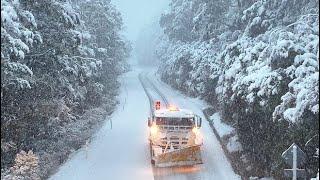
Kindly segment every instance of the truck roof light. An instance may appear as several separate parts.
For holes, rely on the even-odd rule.
[[[178,107],[177,107],[173,105],[169,105],[169,111],[179,111]]]
[[[156,101],[155,105],[155,109],[158,110],[159,110],[161,106],[160,101]]]

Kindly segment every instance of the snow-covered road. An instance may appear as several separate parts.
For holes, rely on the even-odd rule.
[[[87,148],[87,153],[85,148],[74,154],[59,170],[51,179],[56,180],[127,180],[134,180],[153,179],[152,169],[150,163],[150,159],[148,147],[147,130],[146,119],[149,114],[149,102],[139,81],[137,71],[133,71],[128,73],[127,73],[121,77],[121,92],[119,97],[120,103],[112,116],[112,130],[111,127],[111,123],[107,121],[103,127],[101,128]]]
[[[150,162],[150,157],[148,143],[148,130],[146,121],[149,114],[149,104],[148,99],[139,81],[138,76],[143,70],[135,67],[134,70],[123,75],[121,79],[121,92],[119,96],[120,103],[112,116],[112,129],[109,121],[99,130],[87,148],[84,148],[73,154],[70,158],[59,170],[59,171],[50,178],[52,180],[103,180],[107,179],[114,180],[142,180],[163,179],[167,180],[174,179],[182,180],[184,179],[197,180],[201,179],[206,180],[227,180],[240,179],[233,171],[231,166],[224,154],[219,142],[212,132],[208,123],[204,119],[202,130],[204,137],[204,144],[202,153],[204,164],[198,166],[192,167],[179,168],[153,169]],[[187,108],[202,116],[202,108],[206,106],[202,101],[186,97],[182,95],[165,84],[157,80],[153,69],[149,74],[149,78],[167,98],[171,102],[183,108]]]

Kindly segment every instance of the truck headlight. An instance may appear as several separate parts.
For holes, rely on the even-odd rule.
[[[197,127],[193,127],[192,132],[196,135],[200,134],[199,133],[199,129]]]
[[[153,135],[153,136],[157,134],[158,130],[158,129],[157,125],[153,124],[150,128],[151,135]]]
[[[202,143],[203,145],[203,137],[199,129],[200,128],[194,127],[192,130],[193,134],[194,132],[195,138],[195,144],[201,145]]]

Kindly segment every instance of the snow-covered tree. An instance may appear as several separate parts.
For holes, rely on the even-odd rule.
[[[34,29],[38,26],[32,13],[24,8],[22,6],[19,1],[9,1],[5,0],[1,2],[1,74],[2,79],[1,83],[3,88],[5,88],[9,86],[14,87],[19,89],[30,88],[30,84],[31,78],[33,74],[31,69],[26,64],[24,60],[26,54],[30,52],[30,49],[34,44],[43,42],[39,33]]]
[[[100,121],[89,117],[83,120],[82,116],[94,108],[103,109],[98,112],[102,115],[112,111],[116,103],[115,98],[119,85],[116,78],[128,68],[126,59],[129,55],[130,45],[120,34],[122,27],[121,15],[109,1],[99,0],[90,1],[56,0],[3,0],[1,4],[1,112],[1,140],[4,144],[1,149],[2,160],[1,164],[5,168],[13,165],[15,155],[22,149],[37,149],[35,153],[39,155],[39,162],[42,166],[40,176],[45,177],[51,169],[55,168],[64,160],[56,160],[65,158],[73,150],[80,147],[82,142],[93,132],[89,129]]]

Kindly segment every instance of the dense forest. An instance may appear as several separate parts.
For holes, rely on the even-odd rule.
[[[53,172],[60,164],[64,162],[70,153],[77,149],[87,141],[97,127],[113,110],[117,102],[115,98],[117,94],[119,85],[116,78],[121,74],[129,69],[126,61],[132,47],[119,33],[123,28],[121,15],[110,2],[110,0],[20,0],[1,0],[1,179],[43,179]]]
[[[218,113],[223,122],[235,129],[236,140],[242,148],[230,153],[232,168],[245,179],[256,179],[266,177],[277,179],[284,179],[283,169],[290,168],[284,161],[281,155],[292,143],[296,143],[306,154],[306,159],[302,168],[306,169],[308,179],[319,176],[319,0],[170,0],[169,9],[158,19],[144,29],[135,43],[136,57],[141,64],[159,65],[158,72],[162,81],[190,96],[205,100],[210,106],[210,115]],[[132,49],[131,45],[121,34],[124,28],[121,14],[109,0],[1,0],[1,179],[26,179],[30,180],[47,179],[72,153],[89,143],[94,132],[113,112],[118,102],[116,98],[119,92],[118,77],[130,69],[127,60]]]
[[[155,38],[158,43],[155,53],[161,62],[159,72],[163,81],[191,96],[202,98],[212,105],[215,112],[219,112],[224,121],[235,128],[243,148],[240,160],[246,161],[247,167],[244,174],[248,177],[273,177],[277,179],[283,179],[283,169],[288,168],[281,157],[281,153],[294,142],[300,146],[307,155],[305,166],[309,177],[315,177],[318,171],[319,139],[319,16],[319,0],[304,0],[298,1],[286,0],[172,0],[170,4],[170,10],[162,15],[159,21],[163,34]]]

